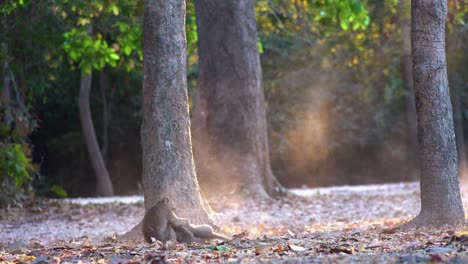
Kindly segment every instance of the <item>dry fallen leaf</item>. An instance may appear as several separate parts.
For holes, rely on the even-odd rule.
[[[290,244],[289,247],[292,251],[299,252],[306,251],[307,249],[303,247],[295,245]]]
[[[381,240],[380,242],[378,239],[373,239],[368,245],[366,248],[370,249],[375,248],[382,246]]]

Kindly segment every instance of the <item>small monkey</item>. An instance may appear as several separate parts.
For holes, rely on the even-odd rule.
[[[189,220],[187,219],[177,217],[172,211],[169,206],[169,200],[166,198],[164,198],[148,210],[145,215],[143,219],[143,234],[145,239],[148,243],[152,243],[151,236],[160,241],[176,240],[177,236],[173,227],[176,227],[182,225],[190,224]]]
[[[185,243],[197,242],[201,243],[211,239],[220,239],[226,241],[231,239],[229,238],[214,232],[211,226],[207,225],[191,225],[190,220],[176,216],[169,206],[169,199],[164,198],[151,208],[145,215],[143,221],[143,232],[145,239],[148,243],[152,243],[151,236],[160,241],[177,240],[178,242]]]
[[[213,239],[220,239],[226,241],[231,240],[231,238],[224,236],[213,231],[212,227],[208,225],[193,225],[189,223],[182,225],[173,227],[176,233],[177,241],[185,243],[189,243],[194,242],[202,243],[208,240]]]

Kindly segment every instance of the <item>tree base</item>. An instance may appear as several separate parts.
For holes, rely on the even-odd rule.
[[[141,220],[138,224],[129,231],[122,235],[117,238],[120,241],[142,240],[143,240],[142,223],[142,221]]]
[[[397,227],[397,229],[402,230],[410,230],[424,228],[441,228],[445,227],[454,229],[463,227],[467,225],[468,223],[465,219],[453,219],[445,216],[441,217],[436,217],[433,215],[426,215],[421,213],[413,219]]]

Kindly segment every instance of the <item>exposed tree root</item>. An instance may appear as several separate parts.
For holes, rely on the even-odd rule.
[[[457,229],[465,227],[468,223],[465,219],[461,220],[455,219],[448,217],[437,217],[433,215],[429,215],[421,213],[413,219],[397,227],[397,229],[404,230],[411,230],[423,228],[444,228],[444,227],[452,229]]]

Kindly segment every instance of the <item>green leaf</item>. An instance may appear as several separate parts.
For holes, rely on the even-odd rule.
[[[264,52],[262,43],[259,39],[257,42],[258,50],[260,54],[264,54],[262,53]]]
[[[119,55],[115,53],[112,53],[108,56],[112,59],[115,60],[119,60]]]
[[[230,249],[230,248],[224,245],[216,245],[218,246],[213,246],[209,248],[212,249],[214,251],[229,251]]]
[[[57,195],[58,196],[62,198],[68,196],[67,192],[60,186],[56,185],[52,185],[54,186],[51,186],[50,191]]]
[[[343,30],[347,31],[345,30],[348,30],[349,26],[348,22],[343,19],[341,19],[340,22],[340,26]]]
[[[111,6],[111,9],[114,15],[117,16],[119,15],[119,9],[116,5],[112,5],[114,6]]]
[[[124,46],[124,51],[125,55],[129,56],[131,54],[132,50],[132,48],[131,47],[127,45],[128,46]]]

